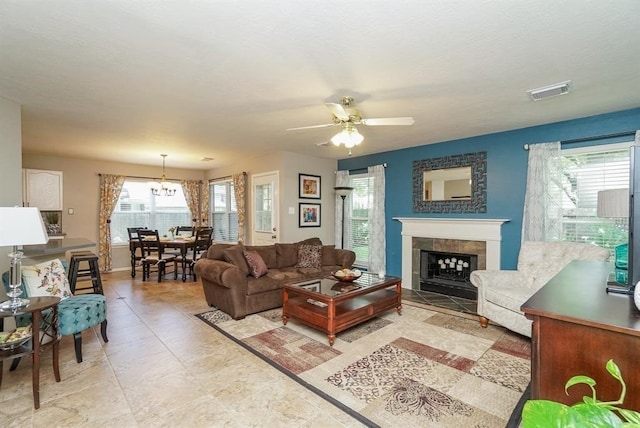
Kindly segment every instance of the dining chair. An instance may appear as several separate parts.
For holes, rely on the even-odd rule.
[[[131,277],[135,279],[136,273],[136,268],[141,266],[140,261],[142,257],[140,246],[138,244],[138,231],[141,230],[148,229],[145,227],[128,227],[127,231],[129,239],[129,245],[131,261]]]
[[[175,229],[174,235],[177,236],[182,236],[180,235],[189,236],[194,236],[195,234],[195,227],[191,226],[177,226]]]
[[[177,279],[178,269],[185,265],[186,274],[192,275],[194,281],[197,280],[194,268],[196,262],[203,253],[207,251],[210,246],[213,232],[213,228],[199,228],[196,233],[194,245],[192,251],[186,254],[183,260],[183,256],[177,256],[174,260],[174,279]],[[183,275],[183,280],[186,280],[186,276]]]
[[[150,276],[152,266],[156,266],[158,274],[158,282],[162,282],[162,278],[166,273],[166,265],[175,259],[176,255],[172,254],[164,254],[159,235],[157,230],[138,230],[138,239],[142,257],[140,261],[143,272],[143,281],[146,281]]]

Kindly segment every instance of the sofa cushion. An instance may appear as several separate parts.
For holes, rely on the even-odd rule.
[[[249,275],[249,268],[243,253],[245,247],[241,245],[236,245],[228,248],[223,251],[224,259],[229,263],[233,264],[239,268],[245,275]]]
[[[254,250],[244,250],[243,254],[249,268],[249,272],[253,277],[258,278],[267,274],[268,270],[267,266],[262,258],[258,252]]]
[[[301,268],[317,268],[319,269],[322,265],[322,254],[323,250],[321,245],[309,245],[303,244],[298,247],[298,258],[297,262],[296,267]]]
[[[233,245],[229,244],[212,244],[207,251],[207,258],[215,260],[225,260],[224,254],[224,250],[231,247]]]
[[[322,264],[323,266],[330,265],[336,265],[337,261],[335,253],[335,245],[325,245],[321,248],[323,249],[322,254]]]
[[[277,267],[280,268],[295,266],[297,262],[298,258],[298,245],[294,243],[276,243],[275,245],[277,261]]]
[[[276,250],[275,245],[265,245],[263,246],[244,246],[249,251],[256,251],[260,256],[266,265],[269,269],[278,267],[277,261]]]
[[[258,278],[249,277],[247,285],[247,295],[254,295],[270,291],[282,289],[282,280],[277,280],[272,278],[268,275]]]
[[[312,238],[308,238],[304,240],[298,242],[297,245],[317,245],[322,246],[323,244],[319,237],[314,237]]]
[[[70,287],[63,264],[59,259],[54,259],[49,261],[29,266],[24,266],[21,271],[26,290],[29,297],[44,296],[52,296],[64,299],[73,296]]]

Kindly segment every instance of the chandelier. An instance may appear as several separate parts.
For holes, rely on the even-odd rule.
[[[331,138],[331,142],[336,146],[340,146],[340,144],[344,144],[346,148],[351,148],[360,144],[364,139],[364,138],[358,131],[352,123],[345,123],[342,130]]]
[[[169,183],[166,179],[165,170],[165,159],[167,156],[167,154],[161,154],[163,160],[162,165],[162,177],[160,182],[154,182],[150,185],[153,196],[174,196],[176,192],[176,189],[173,184]]]

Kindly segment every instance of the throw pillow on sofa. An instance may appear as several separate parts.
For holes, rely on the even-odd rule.
[[[27,294],[31,297],[44,296],[52,296],[64,299],[74,296],[71,292],[70,287],[63,264],[59,259],[55,259],[35,265],[23,266],[21,271]]]
[[[301,268],[321,268],[322,264],[322,259],[323,249],[321,245],[300,245],[298,248],[298,259],[296,267]]]
[[[248,251],[244,250],[243,253],[244,257],[249,268],[249,272],[253,277],[258,278],[267,274],[268,273],[268,269],[263,259],[257,251],[253,250]]]
[[[249,275],[249,268],[243,253],[245,250],[244,246],[239,245],[235,245],[228,248],[223,251],[224,258],[227,262],[232,264],[238,267],[245,275]]]

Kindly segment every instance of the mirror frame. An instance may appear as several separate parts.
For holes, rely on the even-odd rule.
[[[437,158],[413,161],[413,212],[420,213],[486,213],[486,173],[487,167],[486,162],[487,152],[476,152]],[[423,197],[424,185],[424,171],[463,167],[471,166],[471,200],[424,201]]]

